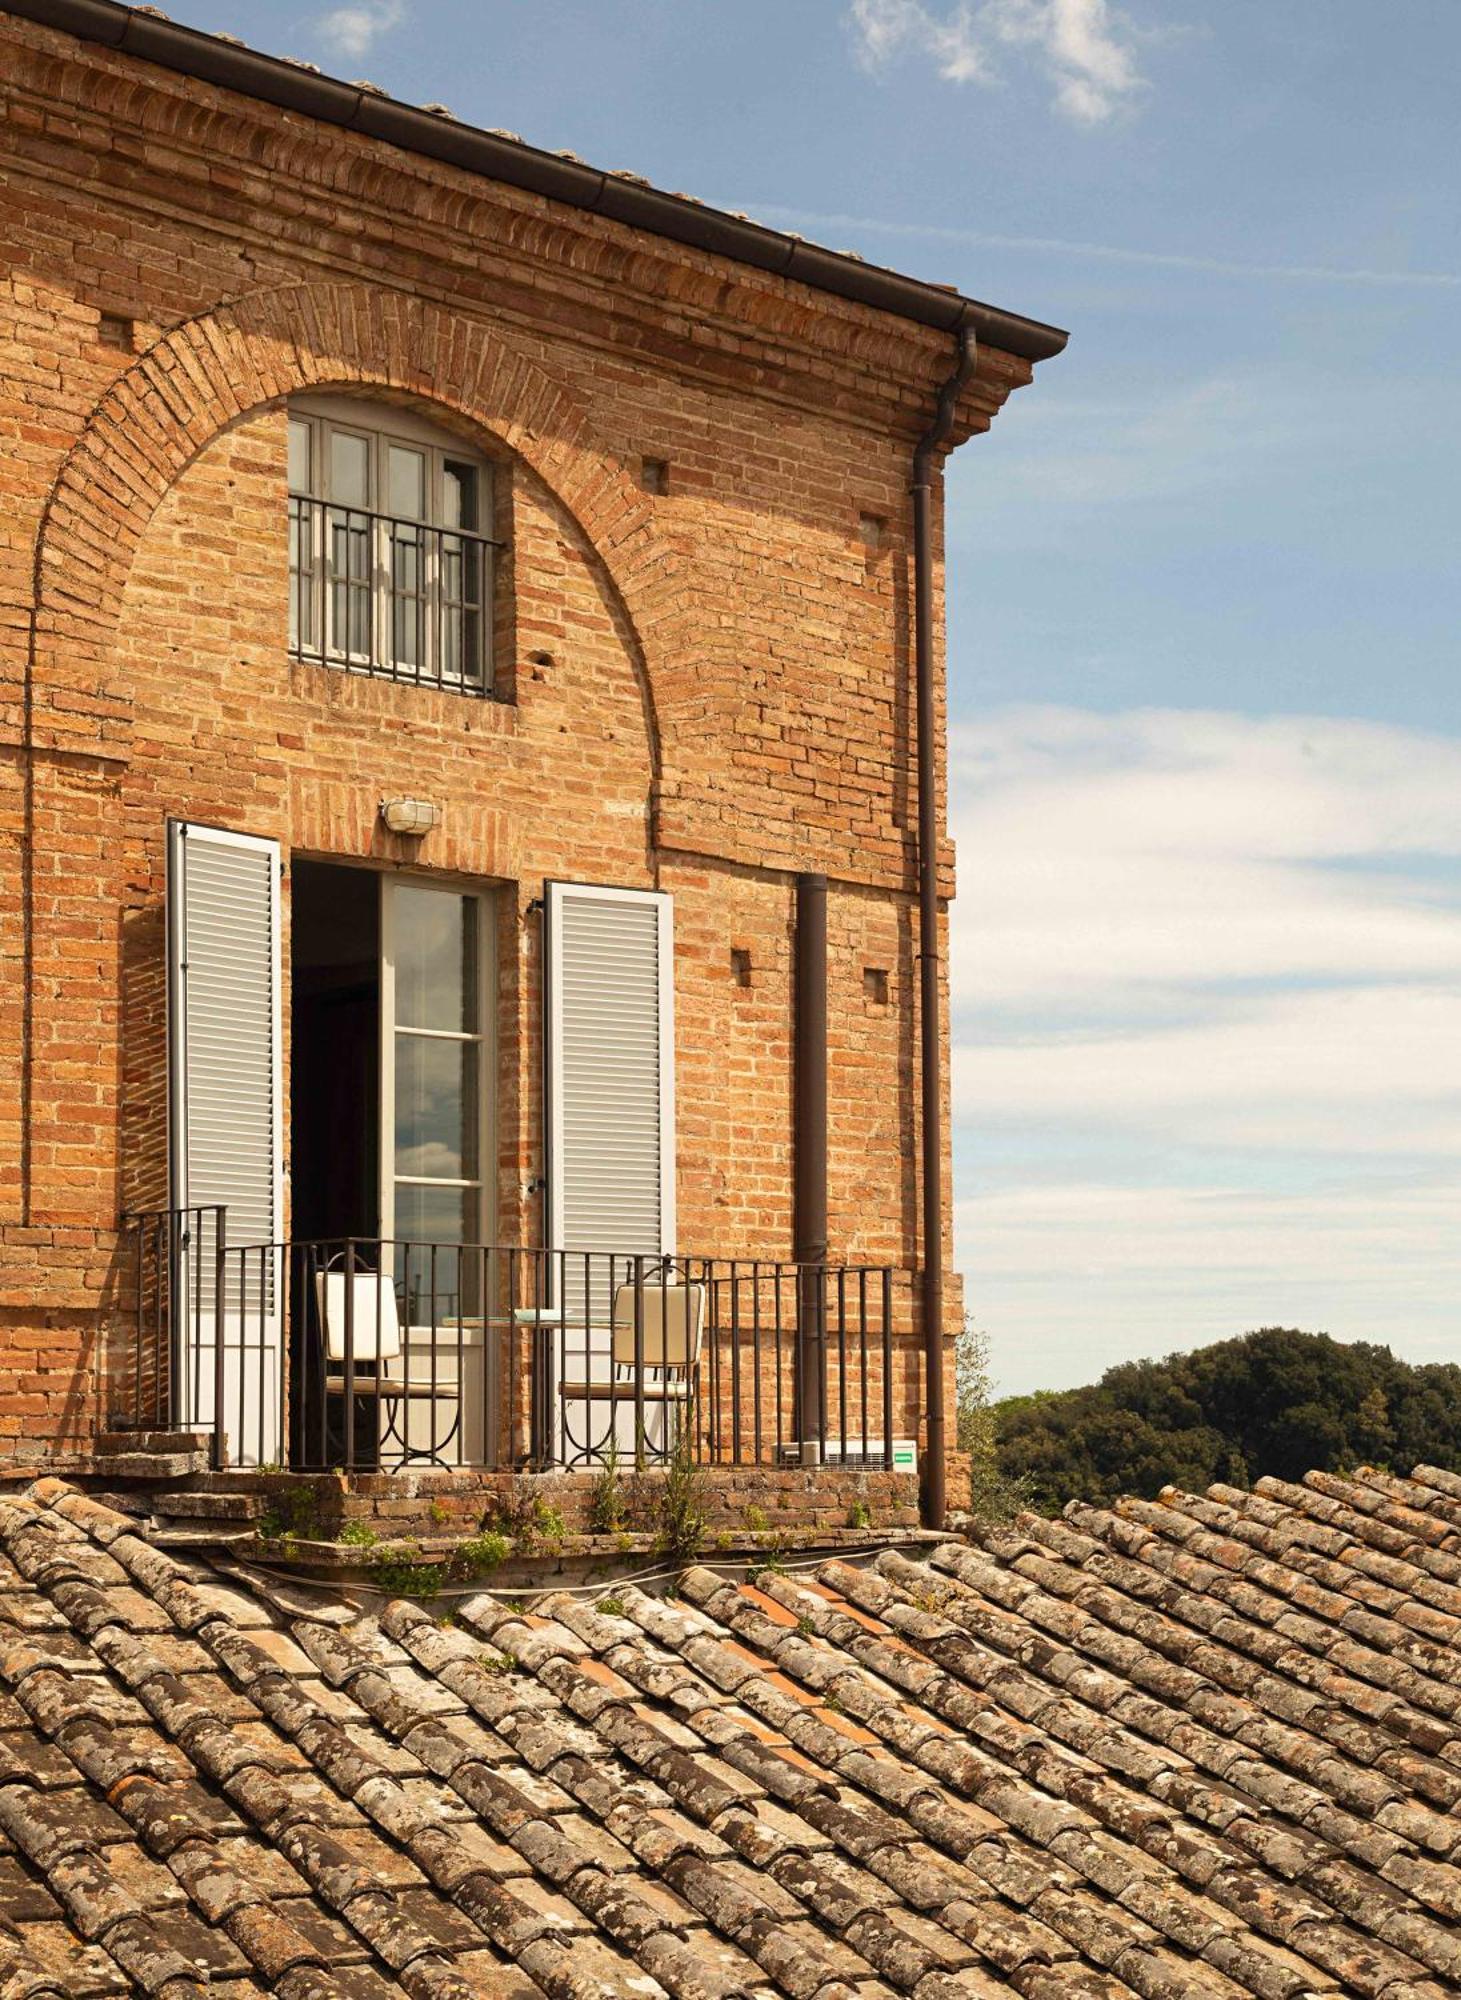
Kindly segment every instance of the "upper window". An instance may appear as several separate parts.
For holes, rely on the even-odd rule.
[[[340,399],[321,398],[291,404],[288,426],[290,566],[289,637],[293,656],[343,669],[472,693],[486,693],[489,686],[492,559],[490,470],[450,437],[404,412]]]

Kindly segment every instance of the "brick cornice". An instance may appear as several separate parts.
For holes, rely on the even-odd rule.
[[[651,234],[285,111],[5,15],[0,34],[13,53],[9,88],[18,117],[9,150],[17,172],[47,177],[52,145],[37,142],[55,106],[63,111],[68,180],[78,150],[104,164],[110,200],[141,213],[171,212],[184,185],[187,220],[272,259],[284,244],[294,262],[372,269],[380,281],[529,327],[554,311],[579,339],[640,355],[651,365],[801,407],[827,407],[848,422],[913,438],[926,427],[933,389],[948,372],[948,335]],[[960,414],[956,440],[988,425],[1010,391],[1031,379],[1031,363],[986,345]],[[329,241],[342,207],[351,213],[339,244]]]

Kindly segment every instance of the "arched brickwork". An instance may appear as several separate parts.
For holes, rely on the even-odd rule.
[[[658,767],[659,656],[669,624],[683,599],[673,553],[656,538],[646,499],[594,437],[581,405],[501,332],[404,294],[373,287],[324,282],[258,293],[181,324],[158,340],[110,389],[66,458],[47,507],[39,541],[36,682],[103,694],[101,681],[136,548],[155,510],[184,467],[224,428],[253,409],[309,387],[368,385],[428,399],[491,432],[539,477],[582,530],[624,608],[643,677],[652,757]]]

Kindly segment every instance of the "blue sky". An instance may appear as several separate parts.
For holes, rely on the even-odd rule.
[[[1071,328],[1071,348],[953,461],[948,483],[954,808],[961,869],[954,958],[959,1259],[1004,1388],[1064,1387],[1120,1360],[1280,1322],[1387,1341],[1408,1357],[1461,1359],[1461,678],[1458,674],[1461,252],[1455,113],[1461,54],[1458,0],[1131,0],[539,0],[362,0],[320,9],[189,0],[180,17],[582,155]]]

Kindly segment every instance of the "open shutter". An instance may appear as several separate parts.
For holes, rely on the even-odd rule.
[[[547,967],[547,1103],[550,1242],[553,1248],[652,1256],[675,1250],[672,913],[668,894],[549,882],[546,889]]]
[[[224,1366],[222,1421],[229,1457],[237,1464],[277,1459],[280,1372],[279,1273],[273,1251],[243,1247],[276,1245],[282,1229],[279,920],[280,850],[272,840],[176,821],[168,829],[168,913],[170,1112],[170,1203],[178,1210],[225,1204],[229,1253],[222,1300],[217,1298],[210,1236],[194,1246],[199,1261],[177,1296],[193,1304],[175,1332],[175,1374],[180,1418],[189,1428],[214,1426],[219,1356]]]

